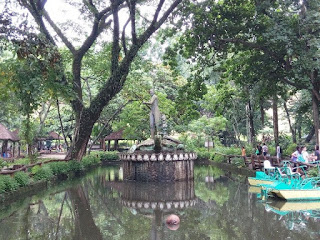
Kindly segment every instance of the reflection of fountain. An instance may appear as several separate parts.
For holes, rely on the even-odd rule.
[[[194,206],[197,202],[194,190],[194,185],[193,181],[176,181],[178,182],[166,183],[158,183],[154,182],[146,183],[141,182],[137,183],[133,182],[108,182],[107,184],[120,192],[121,198],[121,203],[125,206],[132,209],[135,212],[152,218],[152,226],[151,239],[166,239],[164,236],[166,231],[173,230],[177,230],[180,226],[169,226],[167,222],[169,216],[173,214],[178,215],[183,222],[178,212],[186,208]]]
[[[127,182],[123,184],[122,189],[122,194],[121,196],[122,204],[128,207],[139,209],[150,209],[154,210],[156,209],[165,210],[178,209],[182,209],[186,207],[192,206],[196,203],[194,191],[193,181],[181,181],[183,182],[163,183],[129,183]]]

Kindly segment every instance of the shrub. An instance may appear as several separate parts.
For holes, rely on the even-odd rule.
[[[207,149],[203,150],[204,149],[199,149],[195,152],[197,153],[198,159],[202,160],[203,158],[203,160],[210,159],[210,153]]]
[[[244,161],[244,159],[242,158],[236,158],[232,159],[233,164],[234,164],[239,167],[241,167],[245,166]]]
[[[6,186],[5,188],[5,183],[3,177],[5,176],[0,176],[0,193],[4,193],[6,190],[5,191]]]
[[[88,155],[84,157],[83,156],[82,162],[81,162],[84,168],[85,168],[96,165],[100,163],[100,157],[96,155]]]
[[[99,158],[100,156],[101,161],[115,161],[119,160],[118,152],[116,151],[105,151],[107,152],[103,152],[99,153]]]
[[[32,175],[34,175],[42,168],[38,165],[37,165],[33,167],[32,166],[31,171]]]
[[[311,169],[308,171],[308,176],[311,177],[318,177],[319,175],[319,171],[317,167],[315,167]]]
[[[225,158],[223,155],[216,153],[212,153],[210,157],[210,159],[214,161],[215,162],[222,162],[226,159]]]
[[[30,179],[28,174],[24,172],[20,172],[22,171],[18,172],[14,174],[14,178],[20,187],[28,185]]]
[[[5,161],[0,159],[0,168],[2,168],[9,165],[8,164],[6,161]]]
[[[44,166],[38,170],[34,175],[33,178],[36,180],[49,180],[53,175],[53,173],[50,167],[48,166]]]
[[[228,155],[241,155],[241,148],[239,147],[228,147],[216,146],[214,149],[214,151],[220,153]]]
[[[291,156],[292,153],[296,151],[297,143],[291,143],[291,145],[290,143],[286,149],[282,149],[283,151],[283,155],[290,156]]]
[[[15,190],[19,187],[19,185],[15,179],[7,175],[3,176],[1,176],[0,181],[1,183],[2,181],[1,187],[2,189],[0,191],[3,192],[7,192]]]
[[[268,146],[268,154],[270,154],[270,156],[276,156],[276,148],[273,146]]]
[[[49,166],[52,171],[53,175],[55,175],[66,174],[69,170],[69,166],[67,162],[53,162],[48,164]]]
[[[83,170],[83,164],[82,166],[81,162],[74,160],[70,161],[69,160],[68,165],[69,171],[78,172],[82,170]]]

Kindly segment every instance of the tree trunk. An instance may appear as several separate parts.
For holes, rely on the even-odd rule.
[[[74,137],[70,148],[67,153],[66,159],[72,159],[80,161],[84,155],[85,155],[87,146],[94,124],[99,117],[100,113],[97,117],[97,115],[90,115],[88,109],[84,109],[79,119],[76,120],[76,124],[74,132]]]
[[[293,143],[294,143],[298,142],[296,140],[296,132],[292,125],[290,117],[290,114],[285,100],[284,102],[284,107],[286,114],[290,129],[292,135],[292,139]]]
[[[249,133],[248,140],[250,144],[251,142],[251,145],[254,141],[255,134],[254,129],[254,124],[253,117],[254,119],[252,108],[250,99],[249,99],[246,109],[247,113],[247,117],[249,126],[248,125],[249,129]]]
[[[278,110],[277,105],[278,99],[276,94],[274,94],[273,98],[273,102],[272,106],[273,110],[273,121],[274,135],[275,145],[276,147],[279,143],[279,134],[278,117]]]
[[[265,120],[265,114],[263,104],[263,100],[264,99],[260,98],[260,108],[261,122],[261,123],[264,128]]]
[[[85,154],[87,146],[91,133],[94,123],[98,120],[103,109],[111,100],[122,88],[126,78],[129,72],[130,66],[133,60],[139,49],[140,48],[134,48],[123,60],[119,68],[114,70],[112,76],[110,77],[108,82],[92,101],[89,107],[85,108],[79,100],[82,98],[77,99],[72,102],[73,108],[76,113],[76,122],[73,140],[70,148],[66,156],[66,159],[74,159],[80,161]],[[78,73],[81,69],[81,66],[75,65],[73,71]],[[80,73],[76,76],[80,77]],[[76,69],[77,66],[80,69]]]
[[[319,82],[315,81],[315,75],[314,70],[311,75],[311,80],[313,84],[314,91],[311,92],[312,96],[312,104],[313,116],[314,128],[315,132],[316,144],[319,145],[319,136],[318,131],[320,127],[319,120],[319,101],[316,95],[315,96],[315,92],[319,92],[319,88],[318,83]]]
[[[310,131],[308,135],[305,140],[306,143],[309,143],[314,135],[315,134],[315,130],[314,126],[313,126]]]
[[[58,117],[59,119],[61,132],[63,136],[65,144],[66,144],[67,150],[69,147],[69,145],[67,140],[66,137],[64,130],[63,123],[61,118],[60,109],[59,101],[57,98],[56,102],[58,113]]]

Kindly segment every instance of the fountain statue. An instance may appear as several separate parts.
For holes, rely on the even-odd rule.
[[[150,102],[144,102],[145,104],[150,105],[150,122],[151,138],[154,139],[155,139],[155,137],[158,133],[159,129],[160,119],[161,114],[158,105],[158,98],[156,94],[155,95],[154,90],[151,89],[150,92],[151,98]]]
[[[150,93],[152,97],[150,102],[143,102],[150,107],[150,121],[151,139],[146,140],[137,145],[133,145],[128,152],[118,154],[123,166],[124,180],[147,181],[165,181],[163,182],[172,181],[176,181],[193,179],[193,171],[194,161],[197,157],[196,153],[184,151],[184,146],[179,140],[167,135],[167,129],[166,116],[160,113],[158,105],[158,98],[152,89]]]

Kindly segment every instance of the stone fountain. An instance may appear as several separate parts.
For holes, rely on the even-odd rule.
[[[184,151],[184,145],[178,140],[166,135],[165,131],[166,127],[165,119],[164,115],[161,116],[158,107],[158,100],[155,94],[151,93],[152,97],[150,102],[145,104],[151,105],[150,110],[150,117],[151,139],[145,141],[136,146],[135,144],[128,152],[119,154],[119,157],[122,162],[124,180],[151,182],[166,182],[188,180],[193,179],[194,162],[197,158],[196,153]]]

